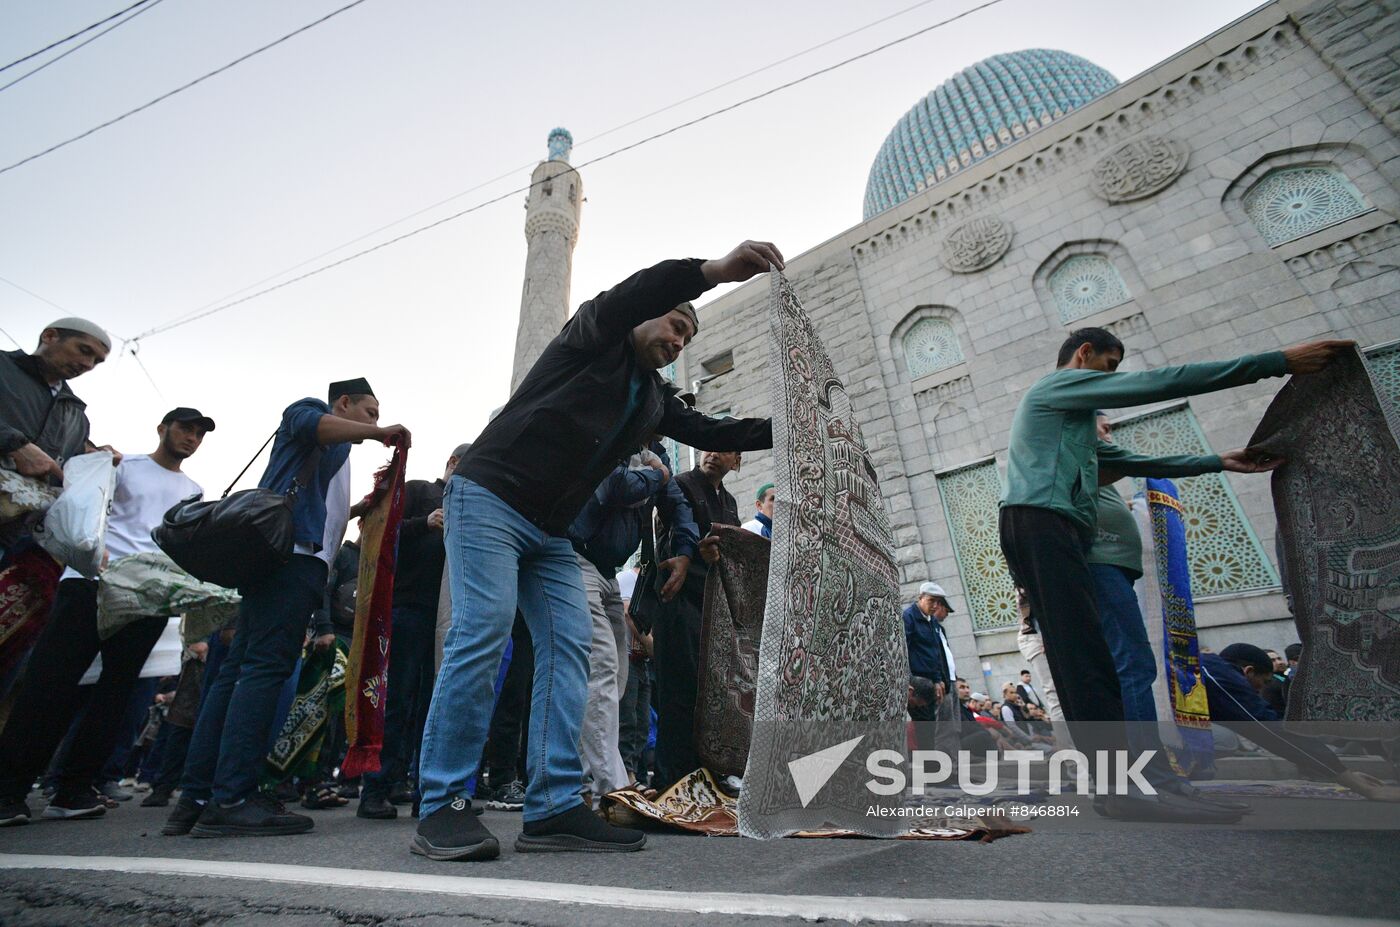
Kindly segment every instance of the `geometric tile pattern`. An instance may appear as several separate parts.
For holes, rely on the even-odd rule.
[[[1107,257],[1099,254],[1084,254],[1068,257],[1049,275],[1048,284],[1062,323],[1067,324],[1095,313],[1128,302],[1132,297],[1122,277]]]
[[[917,378],[963,363],[965,358],[953,328],[947,320],[940,318],[925,318],[916,323],[905,335],[902,343],[906,361],[911,378]]]
[[[1277,169],[1267,174],[1244,196],[1243,205],[1248,217],[1271,246],[1282,245],[1370,210],[1362,196],[1341,171],[1330,167],[1311,166]]]
[[[1018,626],[1020,621],[1014,588],[1000,545],[998,525],[999,507],[1004,488],[995,461],[988,461],[937,476],[937,482],[974,631],[983,631]]]
[[[1213,473],[1174,479],[1183,508],[1193,595],[1197,598],[1278,587],[1279,578],[1223,474]],[[1183,454],[1202,455],[1213,453],[1189,408],[1177,408],[1141,416],[1113,426],[1112,442],[1141,455],[1159,456]]]

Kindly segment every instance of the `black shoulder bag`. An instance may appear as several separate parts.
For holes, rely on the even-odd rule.
[[[259,487],[230,494],[231,489],[273,440],[275,431],[227,488],[218,501],[203,501],[202,495],[191,496],[172,507],[151,534],[156,543],[180,567],[200,580],[235,589],[270,573],[290,560],[294,545],[293,510],[297,493],[308,485],[323,453],[319,445],[308,456],[286,494]]]
[[[654,510],[648,507],[648,530],[642,538],[641,567],[628,608],[628,613],[638,631],[643,634],[649,634],[654,627],[660,610],[665,607],[660,595],[661,581],[658,566],[659,554],[657,550]]]

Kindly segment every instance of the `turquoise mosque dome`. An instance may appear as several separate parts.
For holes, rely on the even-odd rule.
[[[867,219],[936,184],[1116,87],[1119,82],[1106,70],[1079,56],[1053,49],[1028,49],[989,57],[953,75],[910,109],[894,126],[879,151],[869,172],[863,214]]]

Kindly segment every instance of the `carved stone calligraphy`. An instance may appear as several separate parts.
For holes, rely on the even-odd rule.
[[[996,263],[1009,249],[1013,233],[1008,223],[996,217],[978,217],[963,223],[951,231],[944,241],[943,259],[948,269],[957,273],[970,273],[986,269]]]
[[[1144,136],[1119,146],[1101,157],[1091,168],[1090,183],[1095,192],[1110,203],[1128,202],[1152,196],[1172,184],[1184,171],[1187,165],[1189,152],[1186,146],[1174,140],[1156,136]]]

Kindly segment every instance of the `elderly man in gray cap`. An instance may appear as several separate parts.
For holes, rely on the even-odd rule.
[[[90,371],[105,360],[111,349],[110,337],[102,328],[84,318],[57,319],[42,330],[39,343],[33,353],[17,350],[0,353],[0,467],[59,485],[63,477],[62,465],[67,459],[98,448],[91,442],[85,403],[75,395],[67,382]],[[0,526],[0,555],[18,546],[30,527],[20,521]],[[118,463],[121,456],[114,451],[114,458]]]
[[[903,616],[911,677],[927,677],[934,685],[935,703],[911,709],[911,717],[915,722],[916,739],[922,749],[931,748],[945,752],[952,762],[956,762],[960,741],[960,718],[953,686],[956,675],[955,662],[943,623],[953,610],[942,587],[936,583],[926,582],[920,586],[917,599],[904,610]],[[932,736],[928,732],[928,722],[932,722]]]

